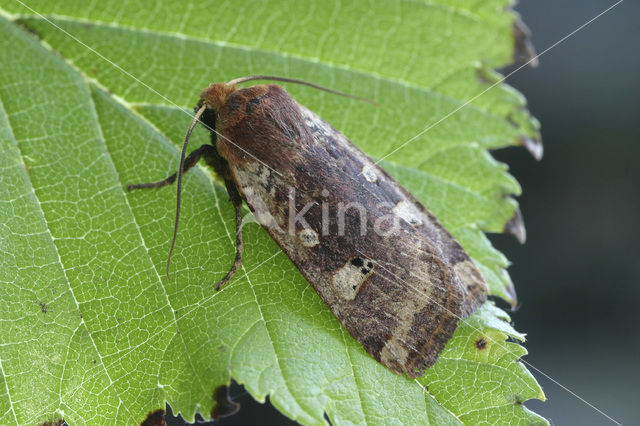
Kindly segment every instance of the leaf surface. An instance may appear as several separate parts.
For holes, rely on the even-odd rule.
[[[174,188],[126,193],[126,184],[160,179],[177,169],[178,149],[200,90],[209,83],[255,73],[292,76],[379,101],[381,108],[292,85],[286,90],[376,158],[442,220],[482,269],[493,294],[513,303],[515,295],[504,256],[491,247],[483,232],[501,232],[515,213],[519,184],[486,151],[537,139],[537,122],[526,113],[522,96],[502,83],[466,105],[472,98],[498,80],[490,68],[509,64],[514,53],[513,16],[507,1],[411,1],[322,3],[313,1],[267,2],[210,2],[104,2],[100,3],[32,1],[25,8],[10,0],[0,2],[0,254],[0,294],[6,308],[0,311],[0,424],[24,423],[64,418],[71,424],[133,424],[168,403],[192,421],[197,407],[206,418],[214,407],[213,390],[235,378],[258,400],[269,399],[281,412],[305,424],[323,424],[325,412],[334,424],[410,424],[545,423],[521,403],[530,398],[544,398],[539,385],[518,360],[527,351],[506,338],[524,340],[509,324],[507,315],[490,302],[461,325],[434,367],[417,381],[394,375],[372,359],[344,329],[283,253],[258,225],[245,226],[246,253],[243,270],[222,292],[215,292],[211,286],[225,273],[233,258],[233,211],[224,190],[210,172],[200,167],[185,176],[182,220],[169,283],[163,274],[174,215]],[[191,149],[208,140],[205,129],[196,129]]]

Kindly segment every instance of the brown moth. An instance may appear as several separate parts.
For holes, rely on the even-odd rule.
[[[272,84],[238,88],[237,84],[250,80],[267,79],[300,83],[340,94],[305,82],[277,77],[253,76],[210,85],[202,91],[195,118],[187,133],[178,173],[156,183],[129,185],[128,189],[157,187],[172,183],[178,178],[178,204],[172,249],[175,243],[179,214],[181,177],[202,158],[223,179],[236,210],[236,258],[227,275],[216,285],[218,289],[232,277],[242,261],[241,205],[244,200],[259,222],[288,256],[352,336],[361,343],[369,354],[393,372],[415,378],[433,365],[461,319],[469,315],[486,300],[487,287],[481,273],[458,242],[418,200],[343,135],[315,114],[291,98],[281,86]],[[211,130],[212,145],[204,144],[185,159],[186,147],[190,134],[199,119]]]

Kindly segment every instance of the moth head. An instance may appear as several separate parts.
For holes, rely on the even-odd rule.
[[[225,104],[229,96],[238,89],[236,85],[222,82],[223,83],[214,83],[205,88],[201,93],[199,101],[196,110],[200,109],[203,106],[210,110],[217,111]]]

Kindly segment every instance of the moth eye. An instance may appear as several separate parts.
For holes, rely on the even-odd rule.
[[[370,270],[373,266],[373,264],[370,260],[367,264],[367,266]]]
[[[475,341],[475,345],[478,350],[484,350],[487,346],[487,340],[483,337],[481,337],[481,338]]]

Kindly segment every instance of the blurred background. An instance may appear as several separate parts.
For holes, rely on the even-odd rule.
[[[539,68],[523,68],[506,81],[527,96],[530,111],[541,121],[545,153],[543,161],[537,162],[523,149],[510,149],[494,152],[496,158],[507,163],[524,190],[520,202],[528,233],[527,243],[521,247],[511,236],[493,235],[491,240],[514,263],[509,270],[518,292],[520,307],[511,315],[516,328],[528,333],[528,362],[617,421],[625,425],[640,424],[640,320],[638,316],[640,293],[640,2],[627,0],[540,58]],[[541,52],[610,6],[614,1],[588,0],[523,0],[516,8],[532,32],[534,46]],[[548,398],[548,402],[528,401],[525,405],[544,416],[554,425],[610,425],[614,423],[533,369]],[[267,404],[258,404],[239,386],[230,389],[233,400],[242,404],[241,412],[215,425],[276,425],[293,424]],[[168,424],[183,424],[181,420],[167,415]],[[516,68],[502,70],[505,74]]]
[[[622,424],[640,424],[640,354],[638,304],[640,289],[640,55],[637,45],[640,41],[640,2],[624,1],[608,13],[541,57],[538,69],[524,68],[507,81],[528,98],[530,112],[541,121],[546,157],[538,164],[518,149],[495,153],[498,159],[506,162],[525,190],[520,202],[528,232],[528,241],[523,247],[505,236],[491,237],[495,244],[514,263],[509,270],[516,287],[521,305],[512,316],[517,329],[528,332],[527,361]],[[600,0],[564,1],[522,1],[517,9],[531,29],[535,46],[539,53],[614,3]],[[530,401],[525,404],[557,425],[612,425],[611,421],[535,371],[532,371],[547,395],[547,402]]]

